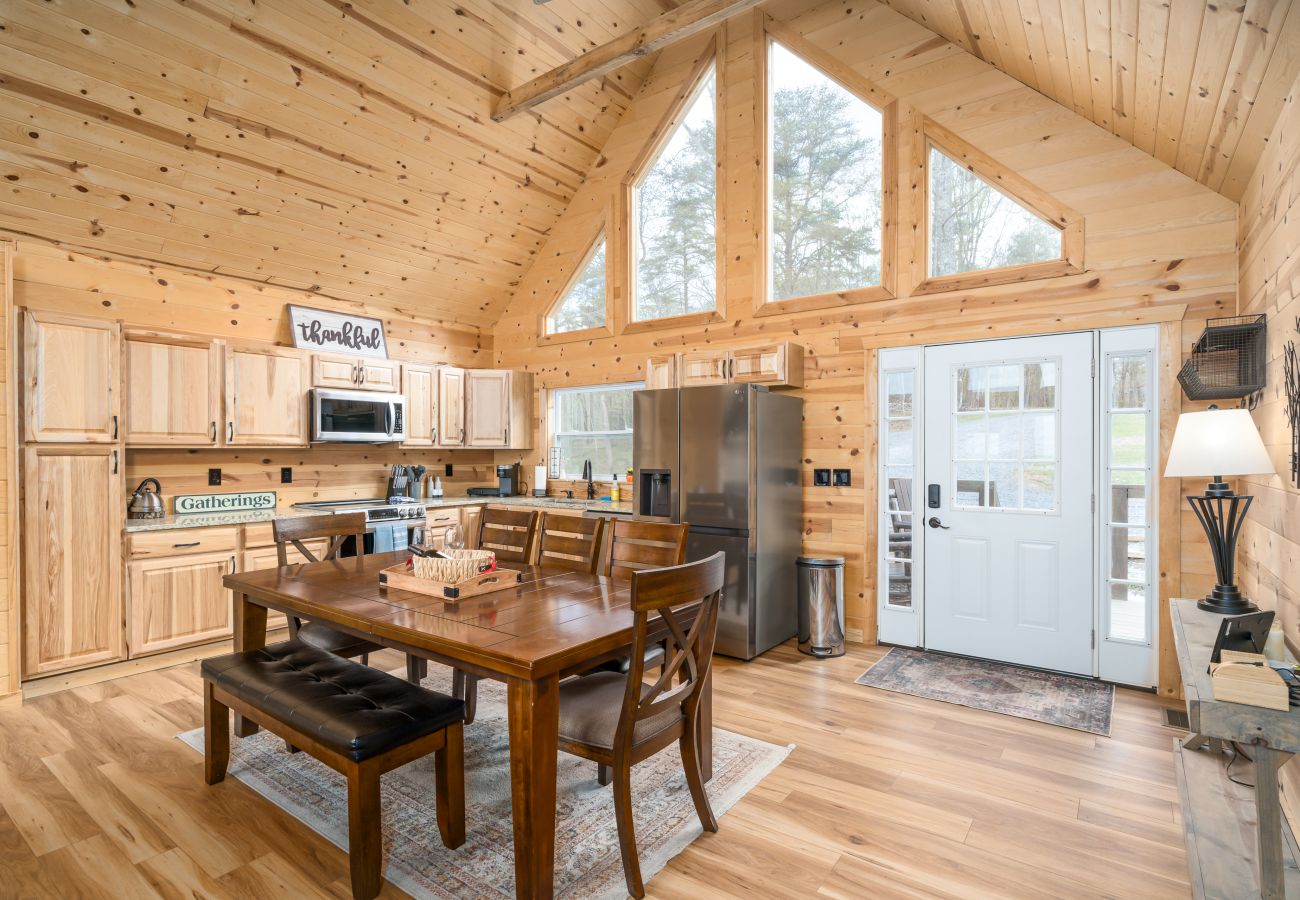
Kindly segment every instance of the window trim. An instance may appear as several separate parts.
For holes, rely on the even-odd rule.
[[[616,306],[615,332],[622,334],[632,334],[665,329],[679,329],[726,320],[725,286],[726,282],[725,248],[723,242],[725,203],[725,181],[722,165],[725,145],[725,113],[723,103],[723,77],[725,66],[720,48],[726,46],[724,22],[705,47],[648,140],[630,164],[617,193],[618,199],[617,220],[620,224],[618,248],[622,269],[626,273],[624,297]],[[714,72],[715,136],[715,308],[711,310],[658,318],[639,320],[635,317],[636,291],[635,248],[636,234],[634,213],[636,185],[673,135],[709,71]]]
[[[599,221],[595,237],[586,245],[583,254],[556,297],[539,317],[538,344],[551,344],[590,340],[613,336],[614,332],[611,326],[613,319],[613,280],[611,271],[615,241],[609,226],[614,217],[606,210]],[[571,331],[550,332],[550,324],[553,316],[568,298],[572,289],[584,272],[602,241],[605,246],[605,321],[603,325]]]
[[[1084,221],[1081,215],[933,120],[918,112],[915,116],[913,148],[914,162],[921,176],[913,194],[912,216],[918,242],[912,260],[914,286],[911,296],[957,291],[1078,274],[1084,272]],[[1061,256],[1053,260],[931,277],[929,271],[930,243],[930,150],[937,149],[993,188],[1027,209],[1061,232]]]
[[[645,381],[629,381],[555,387],[549,388],[547,393],[546,418],[547,448],[558,446],[558,437],[562,435],[583,435],[612,436],[633,435],[632,428],[616,431],[557,431],[557,406],[560,394],[614,390],[626,388],[635,391],[645,389]],[[608,473],[610,478],[601,477],[606,473],[593,473],[593,481],[622,480],[626,473]],[[563,472],[563,458],[561,455],[561,473],[556,481],[572,481],[578,479],[581,475],[568,475]]]
[[[760,317],[839,307],[897,298],[897,230],[900,219],[898,148],[898,100],[842,62],[807,40],[795,29],[760,12],[763,52],[756,54],[755,67],[756,84],[761,85],[761,102],[755,105],[757,118],[755,155],[760,169],[757,187],[756,208],[759,212],[758,252],[755,266],[754,317]],[[771,47],[778,43],[860,100],[877,110],[882,116],[881,180],[880,284],[798,297],[772,299],[770,271],[771,104],[772,95],[769,74]]]

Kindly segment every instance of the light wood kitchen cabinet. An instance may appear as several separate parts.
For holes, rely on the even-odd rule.
[[[650,389],[674,388],[678,386],[678,380],[679,358],[677,354],[668,354],[664,355],[648,357],[645,367],[645,388]]]
[[[532,442],[532,395],[533,379],[530,373],[507,370],[489,370],[473,369],[466,372],[466,447],[528,449]]]
[[[401,384],[401,365],[399,361],[367,358],[343,357],[315,353],[312,358],[312,386],[316,387],[397,392]]]
[[[230,553],[235,551],[238,545],[238,526],[219,526],[202,528],[168,529],[134,532],[128,535],[129,545],[128,553],[132,559],[169,557],[190,553]]]
[[[22,513],[24,546],[23,643],[23,675],[28,678],[125,658],[121,539],[125,503],[120,450],[107,446],[58,446],[30,445],[24,453],[25,500]]]
[[[219,349],[212,341],[176,337],[128,334],[125,343],[125,442],[132,446],[218,446],[221,419],[221,357]]]
[[[402,380],[406,401],[406,436],[403,447],[433,446],[437,444],[436,394],[437,370],[431,366],[404,364],[402,374]]]
[[[479,545],[479,532],[481,524],[483,506],[472,506],[460,508],[461,522],[465,538],[465,547],[471,549],[477,549]]]
[[[730,351],[711,350],[690,352],[681,354],[680,371],[680,386],[685,387],[690,386],[727,383],[729,379],[729,367],[731,360]]]
[[[231,552],[193,553],[176,556],[134,560],[127,564],[127,636],[130,655],[134,657],[227,638],[232,634],[232,593],[222,585],[222,579],[235,571],[236,553]]]
[[[788,342],[772,344],[732,351],[729,372],[732,381],[738,383],[756,383],[794,387],[802,387],[804,383],[802,346]]]
[[[225,351],[225,417],[224,442],[228,445],[269,446],[306,446],[309,437],[307,404],[307,368],[303,356],[295,350],[284,348],[241,348],[226,346]]]
[[[42,312],[24,313],[23,364],[25,389],[24,406],[24,439],[29,442],[114,443],[119,439],[119,390],[121,347],[121,326],[115,321],[89,320]]]
[[[698,385],[733,383],[756,383],[776,387],[803,387],[803,347],[789,342],[778,342],[749,348],[687,352],[680,355],[679,385],[683,387]]]
[[[466,370],[458,367],[441,366],[437,368],[436,395],[437,445],[445,447],[466,446]]]
[[[279,568],[277,547],[273,543],[268,546],[251,547],[245,550],[240,559],[237,572],[248,572]],[[285,614],[273,610],[268,610],[267,623],[268,630],[288,627]],[[328,540],[304,541],[303,543],[318,561],[327,552]],[[288,564],[292,565],[309,562],[294,545],[290,544],[286,547]],[[250,539],[246,531],[246,541]]]

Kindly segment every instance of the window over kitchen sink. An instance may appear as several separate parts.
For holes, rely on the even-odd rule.
[[[622,477],[632,465],[632,394],[643,387],[642,382],[557,389],[552,391],[549,428],[551,435],[551,445],[560,447],[562,479],[577,479],[581,477],[584,461],[591,459],[595,479],[604,481]]]

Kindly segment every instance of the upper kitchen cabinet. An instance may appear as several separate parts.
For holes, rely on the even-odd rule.
[[[437,371],[435,399],[437,428],[436,441],[437,445],[445,447],[457,447],[466,446],[466,369],[449,366],[440,366]]]
[[[221,419],[221,357],[219,348],[214,342],[200,339],[128,333],[125,343],[126,387],[125,441],[131,446],[214,446],[218,445]]]
[[[683,387],[698,385],[737,383],[755,383],[775,387],[803,387],[803,347],[790,342],[778,342],[749,348],[687,352],[680,355],[678,384]],[[647,363],[647,387],[669,386],[650,383],[649,376],[654,360],[663,358],[651,358]]]
[[[466,445],[470,447],[524,449],[531,448],[533,376],[529,373],[506,370],[466,370],[466,424],[467,438]]]
[[[315,354],[312,358],[312,386],[316,387],[397,392],[401,385],[401,365],[398,361],[381,359],[332,356],[323,354]]]
[[[435,446],[437,441],[436,396],[437,373],[435,367],[415,364],[404,364],[402,368],[402,382],[406,399],[406,438],[402,444],[409,447]]]
[[[304,358],[298,351],[286,348],[239,348],[227,346],[225,350],[225,443],[229,445],[270,446],[305,446],[309,435],[306,395],[308,375]]]
[[[119,449],[111,446],[30,445],[24,456],[25,497],[22,510],[23,542],[23,673],[26,678],[124,659],[121,541],[125,499]]]
[[[24,313],[23,367],[25,382],[24,411],[24,439],[29,442],[114,443],[119,437],[119,389],[121,346],[121,326],[116,321],[88,320],[41,312]]]
[[[664,355],[648,357],[645,368],[645,388],[650,389],[676,388],[678,383],[679,358],[677,354],[668,354]]]

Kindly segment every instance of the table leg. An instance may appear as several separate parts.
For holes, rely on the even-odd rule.
[[[705,782],[710,781],[713,775],[712,736],[713,727],[712,710],[712,669],[711,665],[702,686],[698,716],[698,740],[701,776]]]
[[[1256,787],[1255,792],[1257,809],[1260,895],[1265,900],[1281,900],[1285,897],[1284,888],[1280,800],[1278,772],[1281,765],[1289,758],[1290,754],[1257,745],[1252,748],[1254,753]]]
[[[260,649],[266,646],[266,638],[267,608],[252,602],[245,594],[233,593],[234,642],[235,652]],[[234,733],[239,737],[246,737],[257,733],[258,727],[255,723],[246,721],[237,713],[234,718]]]
[[[537,681],[514,679],[508,680],[508,711],[516,896],[528,900],[549,900],[554,892],[554,852],[556,821],[556,773],[558,750],[558,676],[552,675]]]

